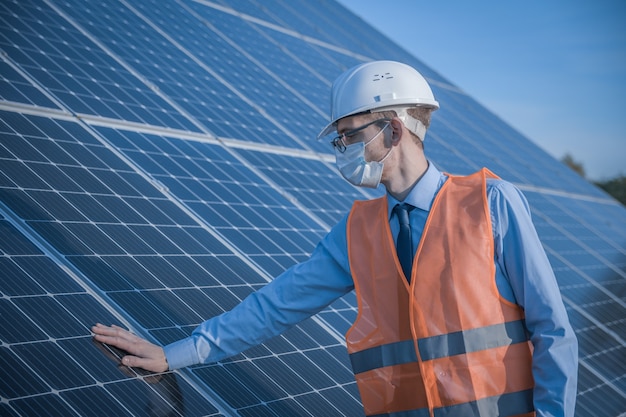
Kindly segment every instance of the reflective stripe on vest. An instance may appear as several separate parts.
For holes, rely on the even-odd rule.
[[[525,330],[523,310],[500,296],[495,283],[494,246],[486,189],[486,178],[494,176],[485,169],[467,177],[450,177],[435,198],[416,252],[409,285],[399,263],[389,225],[386,197],[355,203],[347,221],[348,255],[358,303],[358,316],[346,335],[346,342],[366,416],[422,417],[481,416],[503,415],[532,416],[532,349]]]
[[[494,415],[490,410],[497,410],[499,416],[530,416],[534,415],[532,403],[533,394],[532,389],[500,395],[466,403],[441,408],[434,410],[434,417],[464,417],[478,415]],[[429,409],[419,409],[373,415],[369,417],[430,417]]]
[[[418,347],[421,359],[423,361],[461,354],[474,352],[490,348],[506,346],[526,341],[528,338],[523,320],[519,320],[475,329],[471,329],[442,335],[434,336],[418,340]],[[417,361],[417,357],[413,340],[407,340],[373,347],[362,351],[351,353],[350,358],[352,365],[355,374],[386,366],[390,366]]]

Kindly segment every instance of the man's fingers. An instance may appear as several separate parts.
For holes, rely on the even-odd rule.
[[[110,326],[106,326],[99,323],[94,326],[93,325],[91,329],[93,333],[105,336],[117,336],[122,334],[125,330],[118,326],[114,325]]]
[[[127,330],[123,328],[116,325],[108,326],[98,324],[91,329],[96,333],[108,336],[114,336],[130,340],[137,337],[133,334]]]
[[[117,336],[111,336],[96,334],[94,337],[97,341],[113,346],[130,353],[136,353],[134,347],[133,343]]]
[[[122,358],[122,364],[129,367],[136,368],[141,368],[149,371],[156,372],[164,372],[168,370],[167,363],[162,360],[158,360],[154,358],[144,358],[131,355],[127,355]]]
[[[138,360],[141,359],[137,357],[132,355],[126,355],[121,359],[121,363],[126,366],[131,367],[138,367]]]
[[[135,356],[131,355],[127,355],[122,358],[122,364],[129,367],[138,368],[142,368],[148,370],[152,370],[150,366],[153,361],[149,359],[142,358]]]
[[[130,353],[135,354],[139,353],[136,343],[141,340],[139,337],[120,327],[114,325],[110,327],[99,324],[92,327],[92,331],[96,340],[116,347],[124,350]]]
[[[106,334],[129,333],[131,333],[129,331],[117,325],[113,324],[110,326],[104,325],[100,323],[98,323],[93,326],[92,325],[92,330],[95,332]]]

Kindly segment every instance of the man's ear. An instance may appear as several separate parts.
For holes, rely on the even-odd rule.
[[[392,133],[391,142],[392,146],[396,146],[402,138],[404,134],[404,125],[401,119],[397,117],[393,117],[390,122],[391,132]]]

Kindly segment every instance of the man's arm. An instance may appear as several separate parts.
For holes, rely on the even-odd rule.
[[[190,337],[166,346],[165,351],[171,370],[199,363],[215,362],[234,355],[280,334],[292,326],[315,314],[340,297],[353,289],[353,282],[348,268],[346,233],[346,217],[318,244],[309,260],[290,268],[264,287],[248,296],[232,310],[206,321],[196,328]]]
[[[191,336],[161,348],[117,326],[106,326],[98,324],[91,328],[97,340],[114,346],[131,353],[122,359],[124,365],[143,368],[152,371],[159,372],[169,369],[176,369],[200,363],[215,362],[243,351],[285,331],[290,327],[315,314],[340,297],[354,288],[348,267],[346,233],[346,216],[326,236],[318,245],[308,260],[289,269],[260,290],[252,293],[231,310],[208,320],[198,326]]]
[[[554,274],[531,219],[527,202],[519,190],[505,182],[498,181],[490,196],[496,239],[496,254],[500,267],[506,274],[517,302],[524,310],[526,323],[533,345],[533,375],[535,382],[534,401],[538,416],[562,416],[573,417],[576,398],[577,383],[578,349],[577,341],[566,312]]]

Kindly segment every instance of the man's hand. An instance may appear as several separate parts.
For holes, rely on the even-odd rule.
[[[136,367],[155,372],[164,372],[168,370],[168,364],[162,347],[156,345],[147,341],[116,325],[108,326],[98,323],[90,329],[94,334],[94,338],[98,341],[122,349],[130,354],[122,357],[122,364],[129,367]]]

